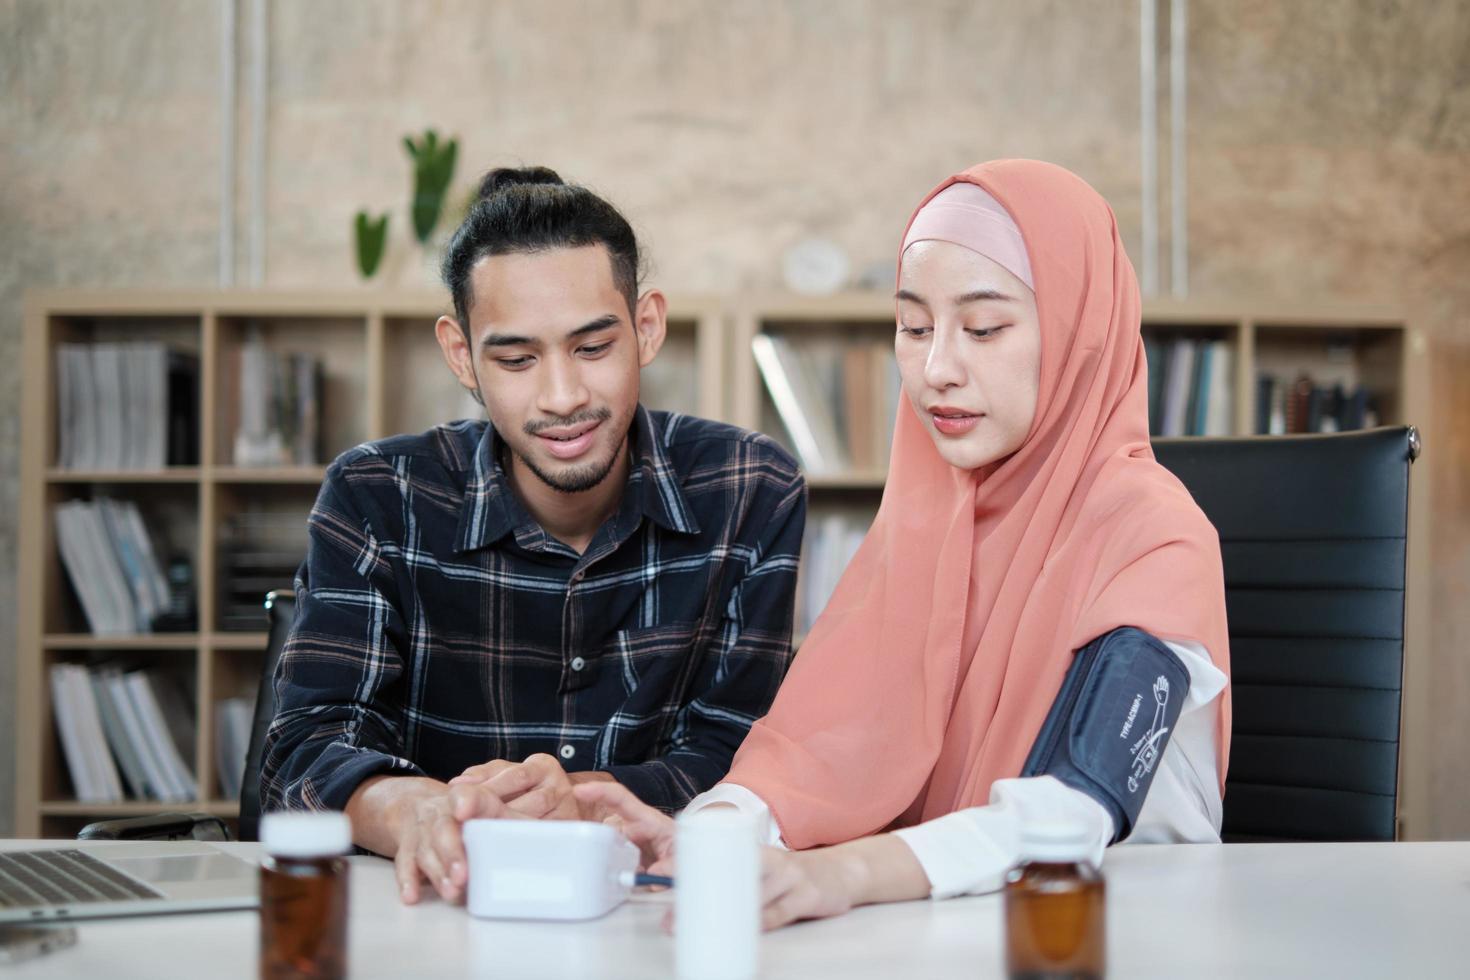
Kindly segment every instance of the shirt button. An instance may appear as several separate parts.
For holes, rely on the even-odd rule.
[[[561,758],[568,761],[574,757],[576,751],[574,746],[569,744],[564,744],[559,751]]]
[[[574,657],[570,663],[571,669],[574,671],[581,671],[586,665],[586,661],[580,657]]]

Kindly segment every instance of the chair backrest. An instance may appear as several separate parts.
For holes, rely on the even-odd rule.
[[[1233,697],[1233,730],[1223,815],[1223,837],[1228,840],[1392,840],[1395,836],[1403,651],[1409,465],[1418,453],[1418,432],[1401,426],[1330,435],[1155,440],[1156,458],[1180,478],[1219,532],[1224,561]]]
[[[275,714],[274,674],[294,619],[296,603],[293,592],[281,590],[268,593],[265,603],[268,617],[268,638],[245,765],[240,799],[239,840],[253,841],[258,839],[260,812],[260,772],[265,735]]]

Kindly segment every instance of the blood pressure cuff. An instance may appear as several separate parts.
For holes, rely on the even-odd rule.
[[[1116,841],[1127,838],[1140,811],[1165,748],[1180,715],[1189,687],[1189,673],[1176,654],[1163,642],[1138,628],[1124,627],[1097,638],[1077,653],[1021,774],[1029,776],[1049,775],[1097,800],[1113,817]]]

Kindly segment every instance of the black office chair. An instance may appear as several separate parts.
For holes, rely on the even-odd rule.
[[[1224,840],[1394,840],[1395,834],[1404,637],[1404,606],[1409,468],[1421,448],[1415,428],[1397,427],[1338,434],[1215,439],[1163,439],[1153,442],[1157,459],[1178,476],[1219,531],[1224,562],[1233,696],[1233,729],[1223,814]]]
[[[244,770],[237,838],[246,841],[257,841],[260,815],[259,778],[264,738],[275,711],[274,674],[294,618],[296,598],[291,591],[269,592],[265,601],[268,623],[268,638]],[[133,818],[107,820],[86,825],[78,835],[78,840],[231,840],[227,824],[218,816],[200,813],[176,812]]]

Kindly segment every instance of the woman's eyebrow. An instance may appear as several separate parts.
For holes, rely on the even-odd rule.
[[[983,301],[994,301],[1013,302],[1015,298],[992,289],[987,289],[974,290],[961,294],[954,299],[955,305],[963,305],[969,303]]]
[[[987,301],[1013,302],[1016,298],[990,288],[983,288],[965,292],[953,298],[954,305],[963,305],[974,302]],[[895,295],[895,300],[913,302],[923,306],[928,306],[927,302],[917,294],[905,289],[900,289]]]

